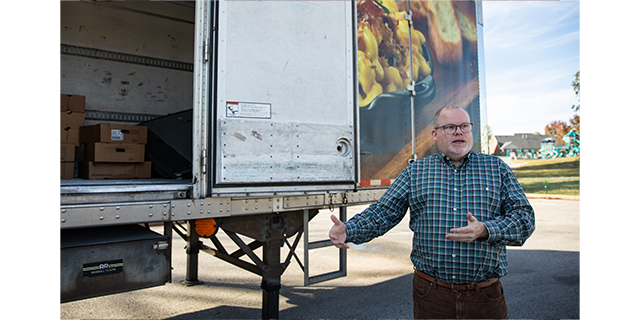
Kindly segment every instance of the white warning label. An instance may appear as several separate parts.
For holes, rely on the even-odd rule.
[[[119,129],[112,129],[111,132],[111,140],[114,141],[123,141],[124,139],[124,133]]]
[[[271,119],[271,104],[263,103],[257,103],[235,102],[227,102],[227,106],[226,115],[229,118],[254,118]]]

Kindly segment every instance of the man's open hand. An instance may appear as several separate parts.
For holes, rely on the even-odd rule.
[[[451,229],[449,234],[444,237],[448,239],[461,242],[470,243],[479,238],[488,238],[489,235],[485,225],[479,221],[469,212],[467,215],[468,224],[466,227],[456,228]]]
[[[350,247],[345,244],[346,238],[347,237],[346,228],[343,222],[338,219],[335,215],[331,215],[331,219],[334,224],[331,228],[329,232],[329,237],[334,246],[344,249],[348,249]]]

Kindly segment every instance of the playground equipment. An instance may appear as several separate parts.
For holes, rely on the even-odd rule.
[[[580,138],[579,134],[578,134],[573,131],[568,132],[563,138],[564,142],[565,140],[565,145],[568,146],[568,156],[571,157],[579,156],[580,152]]]
[[[565,142],[565,146],[555,146],[555,140],[551,138],[546,139],[541,142],[540,156],[544,159],[553,159],[561,157],[575,157],[580,155],[580,135],[574,132],[575,131],[571,131],[563,137],[563,141]]]

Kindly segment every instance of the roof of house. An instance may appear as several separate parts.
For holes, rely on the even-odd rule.
[[[541,144],[543,140],[547,139],[551,139],[555,141],[557,146],[559,141],[556,141],[555,137],[550,135],[543,135],[528,133],[515,133],[517,134],[510,135],[494,136],[498,142],[499,148],[504,150],[509,149],[513,150],[522,149],[532,149],[537,150],[541,148]]]

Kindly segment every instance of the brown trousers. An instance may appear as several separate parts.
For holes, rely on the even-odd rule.
[[[456,291],[430,282],[420,277],[414,273],[413,286],[413,307],[415,319],[508,319],[508,311],[502,285],[499,281],[485,288],[467,291]]]

